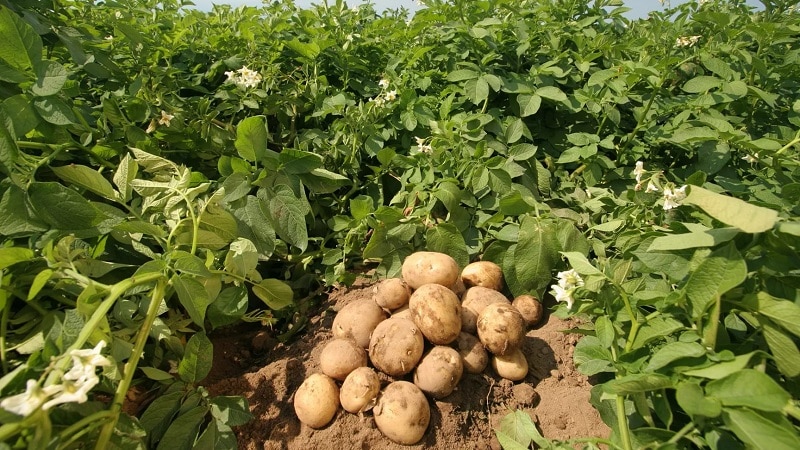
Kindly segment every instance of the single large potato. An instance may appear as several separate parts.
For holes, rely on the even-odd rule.
[[[538,324],[543,317],[544,309],[540,301],[535,297],[531,295],[520,295],[513,300],[512,304],[522,315],[527,327],[532,327]]]
[[[389,278],[382,281],[375,285],[373,297],[377,305],[387,310],[393,311],[404,306],[408,303],[411,291],[408,285],[404,280],[397,278]]]
[[[368,365],[366,351],[351,339],[336,338],[328,343],[323,349],[320,358],[320,364],[322,372],[326,375],[342,382],[354,369]]]
[[[529,365],[524,353],[519,349],[517,349],[512,352],[504,356],[496,355],[492,357],[492,365],[495,371],[500,377],[513,381],[522,381],[526,376],[529,369]]]
[[[409,303],[412,318],[427,339],[432,343],[438,345],[445,345],[454,341],[460,333],[462,325],[461,303],[456,295],[447,287],[433,283],[421,285],[411,296]]]
[[[373,411],[376,424],[379,430],[392,441],[405,445],[413,445],[420,441],[424,435],[430,422],[430,407],[424,394],[418,387],[408,381],[396,381],[388,385],[381,394]]]
[[[526,331],[524,320],[518,310],[508,303],[494,303],[487,306],[479,315],[477,324],[478,336],[485,347],[495,355],[507,355],[521,347]]]
[[[340,401],[343,408],[350,413],[357,413],[369,410],[373,405],[376,398],[380,390],[380,381],[378,376],[372,368],[366,367],[359,367],[349,374],[343,383],[340,392]]]
[[[414,322],[408,319],[398,318],[390,318],[378,324],[373,333],[369,347],[369,357],[375,367],[386,374],[395,377],[400,377],[411,372],[421,359],[424,348],[424,341],[422,333]]]
[[[461,331],[456,342],[459,353],[462,359],[464,370],[469,373],[476,374],[482,373],[486,368],[489,362],[489,356],[479,339],[475,336]]]
[[[459,266],[454,259],[448,255],[443,253],[422,251],[413,253],[404,260],[401,269],[402,277],[412,289],[416,289],[425,284],[435,283],[449,288],[455,284],[460,274]]]
[[[353,301],[344,306],[337,314],[332,325],[332,331],[335,338],[348,338],[353,340],[361,347],[366,349],[369,345],[371,333],[379,323],[387,318],[387,314],[371,299],[366,298]]]
[[[477,334],[477,323],[478,317],[485,308],[487,306],[494,303],[501,303],[510,304],[510,300],[501,293],[495,290],[481,286],[475,286],[467,289],[462,298],[462,331],[474,334]]]
[[[496,263],[488,261],[478,261],[469,264],[462,270],[461,277],[464,284],[467,288],[475,286],[479,286],[489,288],[497,291],[501,291],[503,287],[503,278],[502,269]]]
[[[414,375],[414,384],[418,386],[423,392],[430,395],[434,398],[439,399],[443,398],[451,394],[459,382],[463,373],[463,366],[462,359],[458,351],[450,347],[444,346],[437,346],[432,349],[424,356],[415,370]]]
[[[323,374],[311,374],[301,385],[296,392],[294,398],[294,406],[297,417],[303,423],[312,428],[321,428],[328,424],[333,418],[339,406],[339,389],[333,379]]]

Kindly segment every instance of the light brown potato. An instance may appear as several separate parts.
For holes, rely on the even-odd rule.
[[[513,381],[520,381],[524,379],[529,371],[529,365],[525,356],[521,350],[518,349],[504,356],[496,355],[492,357],[492,366],[496,373],[503,378]]]
[[[463,364],[462,359],[458,351],[450,347],[444,346],[434,346],[422,359],[416,368],[414,374],[414,384],[418,386],[423,392],[437,399],[443,398],[451,394],[459,382],[463,373]]]
[[[520,295],[513,300],[512,304],[522,315],[526,325],[529,328],[538,324],[542,319],[544,311],[542,304],[538,299],[530,295]]]
[[[365,350],[357,344],[351,339],[336,338],[329,342],[323,349],[320,355],[320,366],[323,373],[328,376],[337,380],[342,381],[354,370],[367,365],[367,356]]]
[[[411,312],[407,304],[405,306],[398,309],[392,312],[391,318],[403,318],[414,321],[413,320],[411,314]]]
[[[424,348],[424,342],[423,335],[413,321],[401,318],[390,318],[380,323],[373,332],[369,347],[369,357],[375,367],[386,374],[395,377],[399,377],[411,372],[421,359]]]
[[[375,285],[373,298],[378,306],[391,311],[402,307],[408,303],[411,291],[407,283],[403,280],[399,278],[389,278],[382,281]]]
[[[457,347],[463,363],[464,370],[469,373],[478,374],[483,372],[489,363],[489,356],[479,339],[475,336],[464,332],[461,332],[456,342]]]
[[[487,306],[478,317],[478,336],[486,349],[495,355],[507,355],[521,347],[526,331],[522,315],[510,303],[495,303]]]
[[[438,284],[431,283],[420,286],[411,296],[409,303],[412,318],[427,339],[432,343],[438,345],[445,345],[451,343],[457,338],[462,326],[461,303],[456,295],[448,288]]]
[[[394,442],[405,445],[414,445],[422,439],[428,427],[430,420],[430,406],[425,396],[419,388],[412,383],[405,381],[396,381],[388,385],[380,395],[376,406],[373,411],[375,422],[379,430],[387,437]]]
[[[510,304],[510,300],[501,293],[492,289],[480,286],[475,286],[466,290],[462,298],[462,331],[474,334],[477,334],[477,322],[479,314],[489,305],[495,303],[501,303]]]
[[[380,381],[378,376],[372,368],[366,367],[359,367],[349,374],[343,383],[340,392],[340,403],[345,410],[351,413],[357,413],[366,411],[372,408],[380,390]]]
[[[333,418],[339,406],[339,390],[334,380],[326,375],[317,373],[310,376],[303,382],[296,392],[294,398],[294,409],[299,420],[303,423],[312,428],[321,428],[328,424]]]
[[[501,291],[503,287],[503,276],[502,269],[496,263],[489,261],[477,261],[467,265],[462,271],[461,278],[464,284],[467,288],[475,286],[479,286],[489,288],[497,291]]]
[[[369,347],[370,335],[378,324],[387,318],[387,314],[371,299],[364,298],[349,303],[340,310],[335,317],[332,326],[332,331],[335,338],[348,338],[354,340],[360,347],[365,348]]]
[[[428,252],[423,251],[413,253],[404,260],[401,269],[402,277],[412,289],[416,289],[425,284],[435,283],[449,288],[454,285],[460,274],[460,270],[455,260],[447,254],[436,252]]]
[[[466,288],[463,282],[460,277],[459,277],[453,286],[449,287],[460,299],[466,290]]]

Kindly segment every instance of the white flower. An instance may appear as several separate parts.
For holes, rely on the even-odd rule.
[[[425,139],[419,137],[415,137],[416,142],[418,146],[423,146],[425,143]]]
[[[654,184],[652,180],[649,180],[645,192],[647,193],[651,193],[658,192],[659,190],[659,188]]]
[[[227,76],[226,82],[235,82],[235,81],[237,77],[237,73],[234,71],[227,71],[223,73]]]
[[[384,96],[385,100],[390,102],[395,100],[397,95],[396,91],[395,90],[391,90],[393,91],[386,92]]]
[[[691,47],[697,44],[701,37],[702,36],[696,35],[692,36],[685,37],[687,36],[677,38],[675,43],[675,47],[681,48],[682,47]]]
[[[383,107],[386,102],[385,98],[381,96],[379,96],[369,100],[371,101],[369,102],[373,102],[379,107]]]
[[[645,171],[643,167],[643,162],[641,161],[637,161],[633,173],[638,184],[639,183],[641,182],[641,178]]]
[[[664,188],[664,202],[663,209],[666,210],[677,208],[686,197],[685,191],[687,186],[685,185],[677,189],[668,188]]]
[[[122,13],[120,11],[116,11],[115,13],[115,17],[116,19],[120,19],[122,17]]]
[[[174,117],[174,115],[167,114],[165,110],[161,110],[161,116],[158,120],[159,125],[164,125],[168,127],[170,126],[171,121]]]
[[[244,66],[235,71],[226,71],[225,74],[227,76],[226,83],[232,83],[243,89],[257,87],[262,80],[262,77],[259,72],[253,70]]]
[[[141,52],[143,49],[143,45],[141,42],[136,45],[135,49],[137,52]]]
[[[558,272],[557,277],[559,279],[558,284],[561,287],[568,290],[584,286],[584,282],[582,278],[574,269],[567,270],[569,271]]]
[[[759,154],[757,153],[752,154],[754,155],[745,155],[742,159],[749,163],[753,164],[759,161]]]
[[[58,389],[58,394],[43,405],[43,409],[47,410],[53,406],[60,404],[73,402],[78,403],[83,403],[88,401],[88,392],[99,383],[99,378],[93,372],[91,377],[82,377],[76,380],[71,380],[64,378],[61,385],[51,386]]]
[[[110,41],[114,39],[113,36],[114,35],[108,35],[103,39]]]
[[[556,300],[560,302],[566,302],[568,309],[572,309],[574,299],[572,295],[575,289],[566,289],[561,286],[557,285],[551,285],[552,292]]]
[[[384,78],[385,79],[381,79],[378,84],[380,88],[385,89],[389,87],[389,82],[388,80]]]
[[[21,416],[28,416],[42,405],[49,395],[39,386],[37,381],[33,379],[28,379],[26,385],[26,391],[22,393],[3,399],[0,403],[0,407],[8,411]]]

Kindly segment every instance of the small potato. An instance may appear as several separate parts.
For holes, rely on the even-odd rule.
[[[335,338],[349,338],[354,340],[360,347],[365,348],[369,347],[370,335],[378,324],[387,318],[387,314],[371,299],[364,298],[349,303],[340,310],[335,317],[332,326],[332,331]]]
[[[425,284],[433,283],[448,287],[453,286],[459,277],[460,271],[458,265],[454,259],[448,255],[443,253],[422,251],[413,253],[404,260],[401,269],[402,277],[412,289],[416,289]]]
[[[477,321],[480,314],[489,304],[498,303],[510,304],[510,301],[501,293],[492,289],[480,286],[475,286],[467,289],[462,298],[462,331],[474,334],[477,334]]]
[[[513,300],[512,304],[522,315],[526,325],[529,328],[538,324],[542,319],[544,310],[540,301],[536,298],[530,295],[520,295]]]
[[[461,277],[464,284],[467,288],[475,286],[479,286],[484,287],[498,291],[501,291],[503,287],[503,276],[502,269],[496,263],[488,261],[478,261],[469,264],[462,270]]]
[[[441,399],[451,394],[459,382],[463,373],[463,364],[462,359],[458,351],[450,347],[444,346],[435,346],[424,356],[415,370],[414,375],[414,384],[418,386],[422,391],[437,399]]]
[[[448,288],[438,284],[431,283],[420,286],[411,296],[409,303],[412,318],[426,338],[432,343],[438,345],[445,345],[451,343],[457,338],[462,326],[461,303],[456,295]]]
[[[500,377],[513,381],[520,381],[524,379],[528,373],[529,367],[528,361],[523,353],[520,349],[518,349],[504,356],[500,356],[496,355],[492,357],[492,366],[495,371]]]
[[[460,299],[466,290],[466,288],[461,278],[459,277],[455,283],[455,284],[450,287],[450,291],[451,289]]]
[[[366,367],[359,367],[349,374],[343,383],[340,392],[340,401],[343,408],[350,413],[357,413],[369,410],[373,405],[376,398],[380,390],[380,381],[378,376],[372,368]]]
[[[379,430],[387,437],[394,442],[405,445],[413,445],[420,441],[424,435],[430,422],[430,406],[423,392],[415,385],[406,381],[396,381],[388,385],[381,394],[373,411],[375,422]]]
[[[495,303],[487,306],[479,315],[477,325],[479,338],[488,351],[496,355],[507,355],[521,347],[526,331],[522,315],[510,303]]]
[[[311,374],[301,385],[296,392],[294,398],[294,409],[299,420],[303,423],[312,428],[321,428],[328,424],[333,418],[339,406],[339,390],[334,380],[323,374]]]
[[[350,339],[336,338],[328,343],[324,348],[320,356],[320,364],[322,372],[326,375],[337,380],[342,381],[355,369],[367,365],[367,356],[365,350]]]
[[[411,314],[411,312],[407,304],[404,306],[392,312],[392,314],[389,318],[404,318],[409,320],[413,320]]]
[[[421,359],[424,348],[424,341],[422,333],[412,320],[400,318],[390,318],[380,323],[373,332],[369,347],[369,357],[375,367],[386,374],[395,377],[399,377],[411,372]]]
[[[482,373],[486,368],[489,362],[489,357],[487,352],[478,338],[473,335],[463,332],[461,332],[456,342],[462,361],[465,371],[469,373],[476,374]]]
[[[378,306],[391,311],[402,307],[408,303],[411,291],[408,285],[404,280],[397,278],[390,278],[381,281],[375,286],[373,298]]]

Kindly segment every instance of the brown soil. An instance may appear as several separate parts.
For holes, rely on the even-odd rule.
[[[427,433],[419,444],[408,447],[394,444],[381,434],[369,412],[361,416],[350,414],[340,409],[331,424],[316,431],[298,422],[293,409],[293,394],[308,375],[319,372],[319,353],[332,336],[330,329],[335,312],[349,302],[372,295],[371,286],[361,283],[349,289],[333,292],[299,339],[287,345],[279,344],[265,331],[241,326],[211,336],[214,343],[214,368],[204,383],[212,395],[244,395],[247,399],[255,420],[235,429],[241,449],[326,449],[500,449],[494,431],[508,412],[518,408],[529,413],[545,437],[555,439],[609,436],[609,430],[589,403],[590,382],[576,370],[571,359],[578,337],[561,332],[575,325],[547,314],[539,326],[529,331],[523,349],[532,368],[523,382],[513,383],[498,377],[489,369],[482,375],[465,374],[455,392],[441,401],[431,400],[431,420]]]

